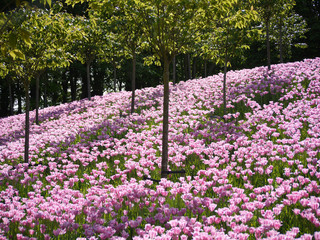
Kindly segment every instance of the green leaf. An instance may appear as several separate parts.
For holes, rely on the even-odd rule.
[[[15,60],[17,58],[24,60],[25,60],[25,56],[20,50],[16,49],[13,50],[9,52],[9,53],[11,57]]]

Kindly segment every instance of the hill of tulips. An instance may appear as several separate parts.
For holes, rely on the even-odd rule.
[[[170,86],[169,170],[185,170],[186,174],[172,174],[158,182],[145,178],[160,179],[163,86],[136,90],[136,114],[129,115],[131,92],[111,93],[101,97],[94,97],[91,101],[83,100],[40,110],[40,126],[34,123],[35,112],[31,112],[30,154],[29,164],[23,163],[24,139],[24,114],[0,119],[0,239],[149,239],[320,239],[320,58],[291,63],[274,65],[269,72],[266,67],[227,72],[228,115],[222,116],[222,74],[200,79],[191,80]]]

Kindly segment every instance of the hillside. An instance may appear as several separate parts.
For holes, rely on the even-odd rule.
[[[144,179],[144,175],[155,180],[160,178],[162,123],[162,86],[136,90],[137,113],[129,116],[131,92],[120,92],[61,105],[40,110],[40,126],[32,124],[30,134],[30,164],[23,164],[24,137],[24,114],[0,119],[0,239],[191,239],[293,239],[320,239],[320,58],[291,63],[274,65],[269,73],[265,67],[228,72],[228,115],[222,116],[222,75],[186,81],[170,87],[169,166],[171,170],[186,169],[186,177],[174,173],[159,183]],[[32,122],[35,114],[31,111]]]

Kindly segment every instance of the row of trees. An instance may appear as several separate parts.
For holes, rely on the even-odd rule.
[[[138,66],[140,73],[138,85],[145,86],[157,84],[161,69],[145,67],[142,63],[144,57],[150,55],[150,48],[142,48],[137,41],[137,52],[133,53],[130,46],[132,39],[125,34],[116,34],[116,31],[123,33],[127,32],[137,36],[141,30],[137,19],[123,19],[122,10],[118,11],[117,15],[109,12],[109,16],[112,20],[105,16],[109,23],[99,21],[97,14],[93,15],[82,10],[78,11],[71,10],[76,13],[78,17],[72,16],[74,24],[83,26],[78,30],[84,32],[83,39],[70,42],[65,44],[72,44],[69,50],[75,57],[67,68],[50,71],[44,81],[41,102],[42,107],[48,104],[55,104],[69,100],[73,100],[86,97],[90,98],[92,94],[101,94],[101,92],[124,88],[128,90],[136,86],[128,79],[133,79],[134,73],[129,66],[129,58],[139,58]],[[268,28],[272,34],[260,34],[259,38],[251,36],[244,47],[250,46],[255,50],[248,54],[242,54],[238,52],[229,57],[233,59],[233,66],[238,68],[264,64],[263,58],[265,54],[261,54],[263,49],[256,51],[255,47],[266,48],[263,43],[268,35],[273,47],[268,51],[273,58],[273,62],[277,61],[275,56],[279,55],[280,62],[290,60],[292,46],[298,43],[297,41],[307,30],[306,21],[292,11],[292,1],[285,10],[279,11],[284,8],[283,2],[275,1],[278,5],[272,9],[273,15]],[[171,69],[173,81],[208,75],[221,70],[221,65],[216,64],[217,59],[220,63],[222,58],[216,58],[219,48],[216,43],[216,38],[224,41],[222,37],[208,38],[207,43],[191,41],[185,53],[173,57]],[[0,112],[1,116],[13,114],[15,105],[15,112],[21,112],[23,106],[19,103],[24,102],[21,95],[21,83],[16,81],[10,83],[2,81],[1,88],[1,107]],[[20,28],[15,30],[15,33],[10,35],[10,45],[15,45],[18,36],[23,40],[31,39],[28,32]],[[265,17],[266,21],[255,21],[255,29],[263,33],[267,28],[265,23],[271,17]],[[31,82],[32,109],[36,107],[36,96],[35,83]],[[10,54],[14,57],[21,56],[21,51],[11,46]],[[59,90],[64,94],[47,94],[47,86],[55,91]],[[244,63],[244,57],[253,56],[251,60]],[[64,9],[55,3],[56,12]],[[90,76],[96,85],[91,86],[88,80]],[[77,70],[76,80],[72,79],[75,72],[69,69]],[[206,35],[210,30],[210,25],[206,25]],[[82,86],[80,91],[76,89],[75,85]],[[261,16],[268,16],[268,14],[261,12]],[[100,77],[94,75],[98,70]],[[6,89],[11,88],[12,93],[6,91]],[[150,73],[154,82],[149,80]],[[101,65],[106,71],[100,71]],[[88,69],[86,76],[82,72]],[[1,44],[3,54],[3,49],[6,44]],[[138,27],[136,32],[131,28]],[[6,19],[13,19],[13,15]],[[306,46],[300,43],[301,48]],[[0,69],[3,74],[3,69],[2,65]],[[270,56],[267,61],[271,62]],[[236,31],[230,29],[231,33]],[[81,66],[80,61],[85,64]],[[265,7],[261,9],[269,9]]]
[[[39,78],[47,70],[62,72],[65,79],[67,74],[72,75],[71,63],[80,62],[85,65],[86,73],[82,80],[87,92],[85,96],[90,100],[92,91],[92,64],[100,65],[107,64],[113,73],[113,91],[121,90],[121,84],[117,85],[117,71],[125,59],[131,59],[131,81],[130,86],[132,93],[130,114],[134,112],[135,108],[134,103],[135,95],[137,59],[142,56],[145,64],[161,66],[164,89],[163,116],[162,163],[161,177],[167,177],[168,147],[168,124],[170,65],[174,76],[176,76],[176,57],[185,56],[187,68],[190,74],[190,55],[196,67],[196,59],[200,59],[204,63],[205,75],[208,60],[223,68],[224,73],[223,96],[224,114],[226,114],[226,89],[227,69],[235,59],[241,59],[252,43],[264,37],[267,51],[267,64],[270,69],[271,59],[270,42],[273,36],[279,49],[280,61],[283,61],[284,49],[288,53],[295,38],[302,36],[306,30],[305,22],[292,11],[294,4],[293,0],[272,1],[268,0],[253,1],[221,0],[149,0],[145,1],[133,0],[87,0],[85,4],[87,8],[82,16],[70,14],[64,11],[65,7],[61,2],[55,2],[50,10],[45,10],[29,6],[16,8],[12,11],[2,14],[1,60],[0,76],[4,79],[17,83],[23,83],[25,95],[26,127],[26,143],[28,142],[30,81],[35,78],[35,108],[39,108]],[[75,5],[81,0],[66,0],[66,4]],[[26,144],[24,161],[28,162],[28,144]],[[64,90],[68,88],[64,79],[61,86]],[[99,83],[99,72],[94,78],[95,83]],[[75,91],[74,82],[71,86],[71,93]],[[12,94],[9,94],[10,101],[12,110]],[[298,24],[290,29],[292,22]],[[270,35],[271,28],[277,29]],[[35,121],[38,123],[38,114]],[[72,80],[77,83],[77,78]]]

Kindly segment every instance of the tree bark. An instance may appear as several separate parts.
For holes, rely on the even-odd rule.
[[[103,63],[99,63],[96,61],[94,61],[94,64],[91,64],[93,72],[94,80],[91,77],[92,96],[101,96],[103,95],[104,87],[104,75],[105,69],[102,64]]]
[[[279,31],[279,47],[280,59],[280,63],[283,63],[283,51],[282,36],[282,23],[283,25],[282,17],[280,16]]]
[[[191,64],[190,54],[187,54],[187,58],[188,72],[188,79],[192,79]]]
[[[10,114],[12,117],[13,113],[13,99],[12,86],[10,85],[12,85],[10,81],[9,84],[9,94],[10,108]]]
[[[270,36],[268,35],[270,35],[269,30],[270,26],[270,22],[269,18],[266,22],[266,36],[267,52],[267,60],[268,70],[272,69],[271,68],[271,60],[270,45],[270,38],[269,40]]]
[[[196,59],[197,58],[193,57],[192,62],[192,78],[195,79],[196,77],[196,67],[197,69],[196,64]]]
[[[90,76],[90,67],[91,61],[87,61],[86,66],[87,82],[87,92],[88,100],[91,100],[91,91]]]
[[[190,54],[185,54],[184,59],[184,70],[185,80],[191,79],[190,64]]]
[[[25,121],[25,142],[24,157],[24,161],[25,163],[29,163],[29,137],[30,131],[29,114],[30,105],[29,88],[29,83],[26,83],[25,81],[25,92],[26,104]],[[26,81],[28,81],[27,79]]]
[[[167,178],[168,157],[168,139],[169,119],[169,76],[170,78],[169,66],[170,62],[167,56],[164,56],[164,61],[163,82],[164,86],[163,105],[163,126],[162,147],[162,152],[161,173],[161,178]]]
[[[227,105],[226,100],[226,85],[227,69],[227,64],[226,62],[227,56],[225,56],[224,72],[223,85],[223,111],[225,116],[227,112],[226,109],[226,103]]]
[[[66,71],[63,71],[62,76],[62,86],[63,90],[62,97],[62,102],[65,103],[67,102],[68,96],[68,80],[66,75]]]
[[[40,75],[39,73],[36,77],[36,124],[39,125],[39,89]]]
[[[8,116],[10,111],[9,109],[10,101],[9,94],[7,90],[3,90],[8,88],[8,84],[7,86],[8,81],[5,77],[4,79],[0,79],[0,88],[2,89],[0,97],[0,117],[4,117]]]
[[[116,92],[116,87],[117,73],[116,65],[115,62],[113,68],[114,66],[114,92]]]
[[[207,77],[207,60],[204,60],[204,77]]]
[[[70,69],[70,78],[71,94],[71,100],[74,101],[76,100],[76,87],[77,89],[76,82],[76,74],[75,70],[73,66],[71,66]]]
[[[136,53],[134,48],[133,52],[132,67],[132,77],[131,81],[132,89],[131,108],[131,114],[133,114],[135,109],[135,93],[136,77]]]
[[[223,87],[223,112],[225,116],[227,114],[226,105],[227,107],[226,94],[226,84],[227,72],[228,56],[228,34],[227,36],[225,48],[225,52],[224,65],[224,70]]]
[[[18,81],[17,84],[17,91],[18,107],[18,114],[21,114],[22,112],[22,101],[21,96],[22,98],[21,94],[20,81]]]
[[[49,78],[48,77],[48,73],[47,71],[45,75],[44,90],[44,107],[46,108],[48,106],[47,93],[47,83]]]
[[[83,71],[83,69],[81,69],[81,73],[79,74],[81,74],[82,84],[81,88],[82,90],[81,99],[87,98],[88,97],[87,93],[88,94],[87,77],[86,71],[87,70]],[[86,63],[84,67],[85,67],[85,70],[86,68]]]
[[[173,69],[173,85],[177,84],[176,83],[176,56],[174,56],[172,61]]]

